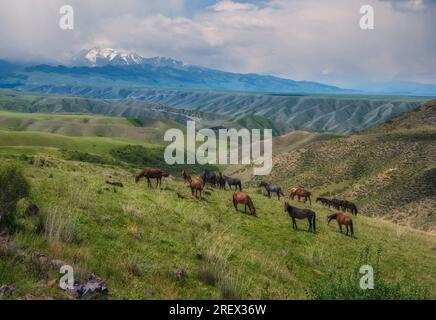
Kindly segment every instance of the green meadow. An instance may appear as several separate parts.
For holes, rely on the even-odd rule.
[[[92,273],[107,280],[110,295],[97,298],[114,299],[272,299],[350,298],[407,299],[436,298],[436,236],[432,233],[417,230],[363,214],[354,217],[355,239],[341,234],[335,221],[327,225],[326,216],[332,211],[315,203],[318,192],[315,188],[312,207],[317,214],[315,234],[307,232],[307,221],[298,220],[299,230],[294,230],[281,200],[267,198],[252,182],[246,190],[253,199],[258,216],[254,217],[243,213],[241,204],[238,213],[232,206],[232,191],[206,188],[202,199],[194,198],[180,176],[180,170],[173,168],[172,177],[164,179],[162,190],[148,188],[145,181],[135,184],[134,176],[144,165],[141,159],[153,158],[160,146],[126,136],[117,138],[96,136],[91,132],[85,136],[52,133],[47,130],[17,130],[22,124],[21,118],[33,121],[71,122],[86,126],[111,121],[111,125],[136,128],[131,122],[123,119],[76,115],[15,114],[1,112],[0,117],[0,162],[2,166],[12,164],[20,167],[31,186],[30,195],[20,201],[16,215],[13,246],[29,253],[44,253],[49,260],[59,259],[73,266],[77,278]],[[9,299],[30,295],[39,298],[70,299],[58,286],[49,284],[51,280],[60,278],[58,271],[38,268],[28,262],[18,260],[4,249],[0,254],[0,285],[16,285],[17,289]],[[376,269],[375,288],[372,293],[359,289],[359,277],[355,272],[363,264],[370,264]],[[39,216],[29,217],[23,211],[32,202],[41,208]],[[105,181],[123,182],[123,189],[108,185]],[[291,201],[294,206],[310,208],[308,204]],[[193,175],[198,175],[202,168],[196,168]],[[182,276],[177,276],[177,270],[182,270]],[[138,149],[143,157],[138,159]]]

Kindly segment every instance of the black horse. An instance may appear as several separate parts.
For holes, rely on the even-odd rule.
[[[242,191],[242,184],[240,179],[228,177],[228,176],[223,175],[223,177],[225,181],[224,186],[224,190],[225,188],[225,184],[226,182],[231,190],[232,190],[232,186],[235,186],[235,190],[237,190],[239,186],[239,191]]]
[[[316,202],[318,202],[325,206],[328,206],[330,208],[332,204],[332,201],[331,200],[326,198],[318,197],[316,200]]]
[[[219,172],[219,179],[218,183],[221,190],[222,189],[226,190],[226,180],[222,174],[223,173]]]
[[[267,195],[270,199],[271,197],[271,193],[276,193],[279,201],[280,199],[281,194],[283,197],[284,195],[282,191],[281,187],[271,185],[263,181],[259,184],[258,188],[259,187],[264,187],[267,192]]]
[[[201,177],[204,183],[209,183],[211,186],[216,187],[216,186],[219,182],[219,173],[213,172],[214,171],[205,170],[202,175]]]
[[[311,231],[315,233],[316,231],[316,214],[314,211],[307,209],[302,209],[294,207],[285,202],[284,205],[284,211],[287,212],[292,219],[293,225],[293,229],[298,229],[298,227],[296,223],[296,219],[305,219],[307,218],[309,223],[309,227],[308,231],[311,232]]]
[[[341,206],[343,211],[348,211],[353,214],[357,216],[358,212],[357,207],[354,203],[346,200],[342,200],[341,202]]]

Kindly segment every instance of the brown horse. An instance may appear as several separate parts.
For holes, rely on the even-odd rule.
[[[337,222],[340,229],[341,234],[342,232],[342,225],[345,225],[347,230],[346,236],[347,235],[349,234],[349,230],[350,228],[351,237],[355,237],[354,236],[353,222],[351,218],[344,214],[340,213],[335,213],[330,215],[327,218],[328,224],[329,224],[331,220],[335,219]]]
[[[299,202],[300,200],[300,198],[304,198],[304,202],[307,202],[308,199],[311,206],[311,192],[301,187],[296,187],[289,190],[289,198],[293,200],[294,200],[295,196],[297,196]]]
[[[185,183],[190,184],[190,182],[192,179],[191,175],[187,172],[188,171],[183,170],[181,175],[183,178]]]
[[[250,213],[251,215],[256,216],[256,210],[252,200],[246,193],[238,191],[233,194],[233,204],[236,210],[238,210],[238,206],[237,208],[238,203],[243,204],[245,205],[244,210],[245,213],[247,213],[247,206],[249,207]]]
[[[204,187],[204,183],[202,179],[191,179],[189,182],[189,186],[191,190],[192,194],[193,197],[195,192],[195,197],[198,198],[198,192],[200,196],[201,199],[202,195],[202,192]]]
[[[307,209],[302,209],[294,207],[285,202],[284,205],[284,211],[287,212],[292,219],[293,227],[293,229],[298,229],[298,227],[296,223],[296,219],[305,219],[307,218],[309,223],[309,227],[308,231],[311,232],[311,231],[315,233],[316,231],[316,214],[314,211]]]
[[[146,168],[140,172],[135,178],[136,183],[138,183],[139,182],[141,178],[146,178],[149,187],[152,188],[151,182],[150,179],[156,179],[157,183],[155,188],[161,187],[162,176],[163,177],[168,177],[169,175],[170,174],[164,172],[159,169],[155,168]]]

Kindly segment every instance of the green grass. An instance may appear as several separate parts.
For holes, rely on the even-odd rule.
[[[0,164],[13,163],[22,166],[31,187],[30,195],[19,203],[16,220],[18,225],[13,245],[30,253],[44,253],[51,259],[60,259],[72,265],[76,271],[93,273],[107,280],[111,299],[296,299],[319,298],[436,298],[436,234],[421,231],[369,216],[368,212],[353,218],[356,235],[354,239],[341,234],[334,223],[326,225],[326,217],[330,210],[314,203],[312,208],[317,214],[317,234],[306,232],[307,221],[298,221],[299,231],[292,230],[290,219],[283,211],[283,202],[266,198],[254,183],[243,185],[256,205],[258,218],[235,211],[232,205],[232,192],[208,188],[202,200],[193,198],[188,188],[179,178],[164,180],[162,190],[148,189],[145,182],[135,184],[134,175],[141,166],[144,157],[153,156],[161,146],[143,143],[133,148],[133,140],[98,137],[74,137],[44,132],[31,132],[0,130]],[[0,250],[0,285],[16,284],[19,288],[9,299],[29,294],[39,297],[67,298],[61,289],[47,286],[47,280],[61,277],[56,272],[35,267],[33,263],[17,261],[8,251]],[[377,266],[376,288],[382,288],[375,295],[364,294],[356,286],[355,270],[362,262],[362,253],[368,252],[380,252],[379,261],[369,260]],[[352,170],[352,159],[345,157],[343,162],[322,162],[323,169],[336,173],[329,178],[339,182],[326,185],[314,185],[313,191],[316,195],[330,191],[349,190],[350,180],[340,178],[344,168],[359,178],[359,170]],[[29,203],[36,203],[41,209],[41,219],[24,216],[24,210]],[[349,146],[340,138],[323,141],[316,139],[314,143],[330,146],[338,144],[344,147],[344,153],[350,152]],[[386,163],[369,164],[372,171],[396,161],[396,156],[384,158]],[[286,170],[279,175],[276,170],[271,177],[277,179],[293,179]],[[107,180],[123,182],[125,188],[116,188],[105,184]],[[174,273],[177,268],[184,269],[185,276],[178,280]],[[313,162],[308,156],[306,165],[320,168],[320,162]],[[318,180],[304,171],[307,182]],[[401,287],[400,294],[393,294],[398,283]],[[111,164],[101,161],[109,158],[117,161]],[[359,205],[366,204],[369,198],[361,198]],[[303,207],[307,205],[293,201],[296,206]],[[415,167],[403,167],[411,172]],[[180,199],[176,193],[183,195],[186,199]],[[342,281],[338,275],[345,277],[348,281]],[[195,176],[203,168],[198,167]]]
[[[283,211],[281,202],[266,198],[255,189],[248,190],[256,204],[259,217],[255,218],[235,211],[231,206],[231,191],[207,190],[211,194],[200,200],[191,198],[188,188],[180,181],[165,181],[163,191],[147,189],[144,183],[136,185],[130,172],[83,163],[51,159],[51,165],[40,167],[28,166],[25,171],[32,185],[32,196],[24,202],[38,203],[44,212],[55,212],[69,217],[74,212],[76,241],[53,241],[44,233],[35,233],[34,222],[21,215],[18,220],[23,226],[16,236],[16,243],[30,251],[48,253],[50,257],[60,259],[107,279],[113,298],[189,298],[200,299],[223,298],[225,294],[235,295],[239,298],[255,299],[267,296],[275,298],[307,298],[306,291],[313,282],[320,279],[334,266],[338,266],[344,273],[351,272],[361,252],[368,246],[374,250],[382,249],[381,272],[385,281],[399,281],[405,285],[412,283],[430,288],[431,298],[436,296],[435,252],[436,239],[433,235],[398,226],[386,221],[359,216],[355,218],[356,240],[340,234],[336,225],[326,226],[325,219],[328,210],[315,204],[314,208],[318,214],[318,231],[315,235],[305,231],[307,222],[299,221],[300,231],[293,231],[288,217]],[[17,294],[33,293],[36,289],[35,278],[20,268],[13,268],[22,285]],[[104,183],[109,173],[127,186],[115,192]],[[179,282],[172,274],[176,268],[184,268],[187,277]],[[61,291],[43,291],[42,295],[54,294],[56,298],[64,297]],[[8,272],[1,272],[0,283],[10,282]],[[178,199],[176,191],[185,195],[187,200]],[[147,296],[146,292],[154,292],[154,296]],[[216,280],[208,281],[209,276]]]

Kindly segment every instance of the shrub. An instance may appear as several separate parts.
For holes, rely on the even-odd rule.
[[[30,192],[30,186],[21,170],[17,167],[12,165],[7,165],[0,167],[0,227],[3,225],[7,225],[9,226],[13,223],[16,211],[17,211],[17,204],[19,200],[23,198],[28,196]]]

